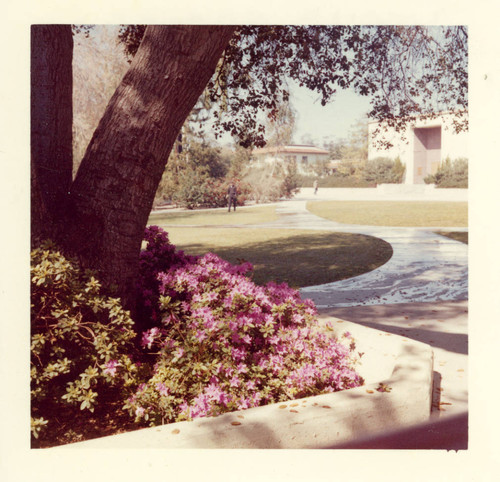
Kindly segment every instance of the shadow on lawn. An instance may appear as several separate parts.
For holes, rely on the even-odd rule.
[[[186,252],[200,254],[210,250],[229,262],[236,263],[243,260],[251,262],[254,266],[253,280],[260,285],[269,281],[284,282],[295,288],[310,286],[350,278],[374,270],[389,261],[393,253],[391,245],[385,241],[375,237],[365,235],[348,233],[310,233],[269,240],[265,242],[257,242],[228,247],[221,247],[195,243],[181,246]]]

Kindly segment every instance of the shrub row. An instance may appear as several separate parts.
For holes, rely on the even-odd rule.
[[[424,180],[425,183],[430,184],[434,184],[439,188],[468,188],[468,159],[464,158],[459,158],[453,161],[448,156],[441,164],[437,170],[436,174],[427,176]]]
[[[361,165],[349,166],[350,168],[345,168],[339,169],[332,174],[318,178],[318,187],[357,188],[366,188],[375,187],[379,184],[392,183],[400,183],[404,180],[405,167],[397,157],[395,160],[388,158],[381,157],[365,162]],[[315,177],[309,176],[301,176],[300,183],[303,187],[312,187]]]

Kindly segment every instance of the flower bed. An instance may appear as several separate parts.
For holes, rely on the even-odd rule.
[[[76,411],[105,410],[107,401],[122,402],[122,408],[130,414],[137,427],[189,420],[356,387],[364,382],[355,370],[354,342],[348,334],[338,338],[328,333],[319,325],[314,305],[285,284],[256,285],[249,277],[252,265],[245,263],[235,266],[211,254],[196,258],[184,255],[169,243],[167,234],[158,227],[150,227],[146,233],[147,248],[141,253],[141,271],[138,281],[141,302],[136,327],[140,332],[140,349],[131,348],[132,327],[128,316],[115,300],[101,296],[99,283],[92,276],[89,281],[59,254],[51,259],[50,250],[38,251],[33,270],[32,355],[32,386],[45,388],[33,400],[34,434],[38,435],[50,420],[50,416],[66,404],[74,412],[68,412],[68,424]],[[69,283],[75,273],[82,278],[75,284]],[[43,319],[39,317],[42,307],[48,315]],[[68,336],[74,341],[67,346]]]
[[[344,344],[318,329],[316,311],[313,302],[301,300],[298,292],[283,284],[268,283],[265,287],[256,285],[247,276],[253,267],[248,262],[235,266],[210,253],[199,258],[176,257],[174,267],[166,271],[155,271],[154,276],[159,283],[153,293],[159,295],[152,318],[158,323],[142,333],[142,347],[155,351],[156,359],[152,377],[127,400],[126,407],[139,420],[143,418],[156,424],[217,415],[224,412],[249,408],[265,404],[349,388],[360,385],[362,380],[353,369],[352,342],[346,338]],[[146,259],[159,259],[169,244],[167,234],[155,226],[147,229],[148,245],[142,256]],[[153,271],[148,267],[144,279]]]
[[[367,437],[377,436],[428,422],[431,410],[433,379],[433,353],[430,346],[396,335],[392,335],[343,320],[328,318],[321,323],[330,323],[340,335],[346,329],[355,336],[359,350],[364,352],[359,370],[367,383],[361,387],[227,413],[214,417],[197,418],[192,421],[178,422],[84,442],[66,447],[98,449],[107,448],[125,448],[129,449],[148,448],[160,449],[183,448],[256,448],[263,449],[334,448],[349,442],[351,448],[356,448],[357,441],[363,442]],[[396,444],[392,448],[401,448]]]

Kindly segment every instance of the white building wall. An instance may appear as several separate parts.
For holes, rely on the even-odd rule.
[[[468,132],[455,133],[452,123],[453,118],[452,114],[444,114],[436,119],[416,121],[413,125],[409,125],[400,134],[391,127],[386,131],[382,128],[380,133],[374,139],[373,134],[379,123],[375,122],[369,123],[369,140],[368,159],[372,160],[378,157],[384,157],[395,158],[399,156],[402,162],[406,167],[405,180],[405,184],[415,184],[415,167],[414,162],[415,136],[414,129],[418,128],[441,127],[441,163],[448,157],[453,160],[460,157],[464,157],[468,158]],[[392,148],[386,149],[376,145],[376,141],[382,139],[388,141],[392,144]]]

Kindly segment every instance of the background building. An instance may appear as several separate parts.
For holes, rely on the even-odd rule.
[[[311,145],[290,145],[288,146],[268,147],[255,149],[252,154],[256,166],[270,165],[273,163],[296,162],[298,172],[304,174],[310,172],[312,167],[316,164],[322,161],[328,161],[330,157],[329,151],[315,147]]]
[[[368,146],[368,161],[379,157],[399,158],[406,167],[404,184],[423,184],[426,176],[430,174],[435,174],[441,162],[448,157],[452,160],[459,158],[468,158],[468,131],[456,133],[452,124],[456,116],[452,113],[442,113],[437,119],[418,120],[413,124],[409,125],[401,132],[396,132],[394,128],[389,127],[386,129],[382,123],[376,122],[370,122],[368,126],[369,133]],[[392,146],[388,150],[379,144],[382,139],[391,142]],[[374,131],[381,126],[380,132],[374,136]]]

